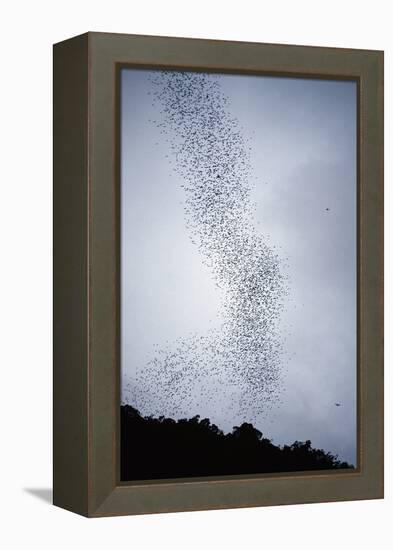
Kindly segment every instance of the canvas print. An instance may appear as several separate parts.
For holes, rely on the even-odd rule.
[[[239,74],[225,74],[178,70],[152,70],[124,66],[120,73],[120,248],[121,444],[121,481],[343,470],[357,467],[357,87],[356,81]]]

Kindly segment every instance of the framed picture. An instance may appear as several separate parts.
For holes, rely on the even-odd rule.
[[[54,504],[87,516],[98,516],[376,498],[383,497],[383,52],[94,33],[87,33],[54,46]]]

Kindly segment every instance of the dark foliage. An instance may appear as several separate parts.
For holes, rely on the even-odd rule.
[[[296,441],[292,445],[280,447],[275,445],[251,424],[245,422],[239,427],[234,427],[232,433],[225,434],[208,419],[202,419],[198,416],[188,419],[175,420],[163,417],[158,418],[142,417],[137,410],[128,405],[121,406],[121,477],[123,481],[130,480],[157,479],[260,473],[285,472],[353,468],[349,463],[339,461],[337,457],[328,452],[312,448],[310,441],[302,442]]]

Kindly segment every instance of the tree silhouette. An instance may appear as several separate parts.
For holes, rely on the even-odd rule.
[[[234,427],[231,433],[226,434],[207,418],[201,419],[199,415],[186,419],[175,420],[163,417],[142,417],[137,410],[127,404],[121,407],[121,480],[163,479],[225,475],[283,472],[354,468],[349,463],[340,461],[335,455],[320,449],[314,449],[309,440],[303,442],[295,441],[292,445],[276,446],[250,423],[244,423],[240,426]]]

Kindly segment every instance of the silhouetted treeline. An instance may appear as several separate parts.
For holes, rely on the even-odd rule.
[[[202,419],[198,416],[188,419],[175,420],[163,417],[158,418],[142,417],[137,410],[128,405],[121,406],[121,480],[159,479],[187,477],[301,471],[352,468],[347,462],[342,462],[335,456],[328,452],[312,448],[310,441],[302,442],[295,441],[292,445],[280,447],[275,445],[250,423],[244,423],[239,427],[234,427],[232,433],[225,434],[208,419]]]

